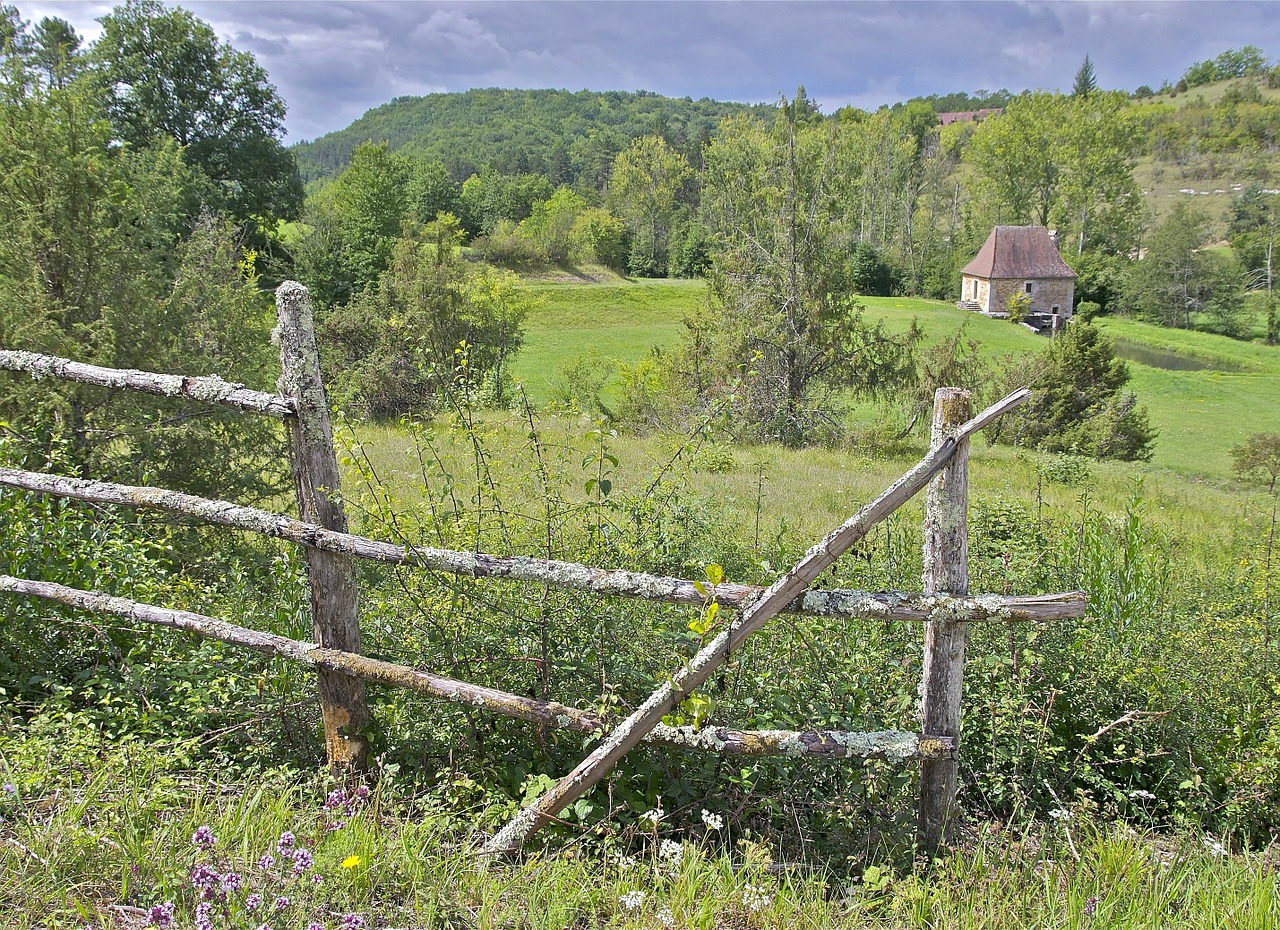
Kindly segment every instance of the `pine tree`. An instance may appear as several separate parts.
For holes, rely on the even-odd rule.
[[[1075,77],[1073,87],[1072,96],[1086,98],[1097,89],[1097,84],[1095,70],[1090,58],[1087,54]]]

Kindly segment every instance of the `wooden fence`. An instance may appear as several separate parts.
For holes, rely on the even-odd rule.
[[[738,612],[730,624],[667,680],[627,720],[615,722],[567,705],[512,694],[361,655],[353,557],[482,577],[535,582],[623,597],[702,606],[706,596],[688,580],[544,559],[397,545],[348,533],[328,407],[321,380],[309,292],[297,282],[285,282],[275,291],[282,376],[273,395],[216,379],[109,369],[31,353],[0,350],[0,369],[221,405],[285,421],[300,518],[170,491],[0,468],[0,487],[106,504],[153,509],[302,544],[316,642],[302,642],[209,617],[54,584],[0,575],[0,591],[187,631],[311,666],[316,670],[327,758],[334,765],[363,768],[369,750],[363,734],[369,719],[364,682],[396,686],[554,729],[608,734],[576,768],[521,812],[486,844],[492,854],[518,848],[529,836],[593,786],[641,741],[725,754],[921,760],[918,849],[930,856],[945,839],[956,795],[964,652],[970,623],[1045,621],[1083,616],[1087,600],[1082,592],[1023,597],[967,594],[967,461],[970,436],[1029,397],[1023,389],[973,417],[968,392],[946,387],[936,395],[930,451],[917,465],[820,542],[768,589],[724,583],[714,587],[718,604]],[[925,623],[921,732],[763,731],[665,726],[661,720],[774,616],[783,612]],[[808,585],[872,528],[927,486],[923,592],[912,594],[843,590],[807,591]]]

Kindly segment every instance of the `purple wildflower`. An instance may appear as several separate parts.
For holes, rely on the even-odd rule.
[[[364,785],[360,785],[355,792],[355,797],[360,800],[365,800],[370,794],[368,787]]]
[[[211,911],[212,905],[206,901],[198,904],[195,910],[195,922],[196,930],[211,930],[212,926]]]
[[[174,903],[168,902],[162,904],[158,904],[150,908],[148,912],[148,926],[168,927],[173,923]]]
[[[6,782],[0,788],[5,794],[12,796],[17,794],[18,792],[16,785],[10,782]]]
[[[1096,895],[1087,899],[1083,908],[1083,912],[1084,916],[1092,917],[1096,913],[1097,899]]]
[[[348,913],[342,917],[341,924],[342,930],[362,930],[366,925],[363,917],[354,913]]]
[[[190,879],[191,883],[195,888],[203,890],[210,889],[220,881],[220,877],[219,873],[207,864],[202,863],[195,866],[191,873]]]
[[[294,863],[292,869],[294,875],[299,876],[312,867],[313,863],[313,856],[307,849],[296,849],[293,854]]]
[[[280,836],[277,843],[277,851],[283,854],[294,847],[296,839],[295,834],[291,831],[285,831]]]
[[[208,825],[202,825],[196,829],[192,836],[191,841],[193,844],[207,849],[215,845],[217,839]]]
[[[268,853],[263,855],[258,861],[258,868],[263,871],[271,869],[275,863],[275,857]]]
[[[323,883],[324,879],[323,875],[318,872],[312,874],[311,879],[312,884],[317,886]]]
[[[232,872],[228,872],[221,876],[219,884],[220,890],[225,894],[230,894],[240,891],[243,887],[243,879],[238,873]]]
[[[262,898],[260,894],[256,893],[249,894],[245,901],[245,906],[248,911],[255,911],[262,903]]]
[[[346,822],[339,818],[326,824],[325,828],[327,832],[336,832],[344,828]]]
[[[323,925],[315,921],[311,921],[307,926],[307,930],[324,930]]]
[[[280,911],[288,907],[291,903],[289,897],[284,895],[281,895],[276,897],[273,903],[273,911]]]
[[[342,806],[346,799],[346,792],[342,789],[336,789],[329,793],[324,806],[329,809],[335,809]]]

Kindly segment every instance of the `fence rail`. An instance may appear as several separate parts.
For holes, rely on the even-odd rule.
[[[44,582],[0,576],[0,591],[179,629],[311,666],[317,673],[329,762],[360,768],[368,750],[361,733],[369,716],[364,681],[401,687],[555,729],[604,737],[576,768],[520,813],[485,845],[489,853],[511,850],[599,781],[630,749],[643,742],[728,754],[922,760],[918,845],[929,856],[944,841],[954,805],[965,640],[969,622],[1035,622],[1082,617],[1087,604],[1083,592],[1015,597],[967,593],[967,458],[969,437],[1028,398],[1020,390],[970,419],[967,392],[943,388],[937,395],[931,449],[917,465],[813,548],[769,588],[721,583],[709,593],[723,607],[739,611],[735,619],[661,686],[626,720],[616,725],[588,712],[360,655],[353,557],[468,576],[542,583],[601,594],[700,606],[707,601],[706,587],[687,580],[545,559],[391,544],[347,532],[328,408],[321,381],[309,295],[297,282],[284,282],[276,292],[282,373],[276,394],[254,391],[215,377],[191,377],[109,369],[27,352],[0,351],[0,369],[210,403],[285,420],[300,518],[170,491],[0,468],[0,487],[106,504],[155,509],[304,545],[315,643],[244,628],[219,619]],[[905,732],[755,731],[709,726],[698,729],[664,725],[661,718],[703,682],[772,617],[787,612],[842,618],[860,617],[927,624],[921,735]],[[845,590],[807,591],[807,587],[857,540],[927,485],[924,592],[914,593]]]

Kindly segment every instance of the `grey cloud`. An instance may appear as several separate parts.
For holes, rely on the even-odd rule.
[[[868,108],[921,94],[980,89],[1066,88],[1085,54],[1092,56],[1102,86],[1128,88],[1175,79],[1193,62],[1245,44],[1259,44],[1270,56],[1280,56],[1280,16],[1268,2],[828,2],[605,3],[595,2],[265,2],[237,3],[200,1],[185,4],[230,41],[256,54],[289,105],[288,127],[292,141],[343,127],[366,110],[399,95],[490,86],[649,90],[668,95],[769,102],[802,84],[827,113],[848,103]],[[108,3],[17,2],[26,19],[62,15],[91,40],[98,31],[93,19],[110,9]]]

